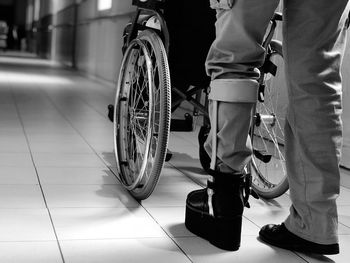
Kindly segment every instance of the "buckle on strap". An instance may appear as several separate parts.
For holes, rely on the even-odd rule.
[[[210,176],[207,181],[207,192],[208,198],[207,203],[209,211],[208,210],[209,214],[210,215],[214,217],[214,211],[212,202],[212,198],[214,193],[214,184],[213,180],[214,180],[212,176]]]
[[[247,173],[245,176],[244,181],[244,185],[243,200],[245,207],[250,208],[249,200],[249,196],[252,195],[255,199],[259,199],[259,197],[257,193],[253,190],[252,185],[252,177],[250,173]]]

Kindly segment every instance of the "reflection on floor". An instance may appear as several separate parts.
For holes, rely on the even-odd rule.
[[[113,102],[113,87],[87,79],[75,73],[35,58],[0,57],[0,262],[50,263],[55,262],[143,262],[300,262],[350,262],[350,189],[343,186],[338,200],[339,210],[341,255],[321,257],[296,253],[268,246],[256,240],[259,227],[267,223],[280,223],[288,213],[290,202],[287,194],[272,201],[251,200],[252,208],[245,210],[244,217],[241,249],[237,252],[228,252],[218,249],[187,231],[184,226],[184,207],[187,193],[203,184],[205,177],[198,160],[197,132],[172,133],[170,147],[174,154],[170,162],[165,164],[159,184],[151,197],[140,204],[133,200],[120,185],[114,174],[115,168],[112,141],[112,125],[106,117],[106,105]]]

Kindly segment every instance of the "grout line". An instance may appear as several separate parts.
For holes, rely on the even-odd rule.
[[[350,172],[350,168],[343,165],[340,165],[340,168],[348,172]]]
[[[58,111],[67,121],[72,127],[73,129],[77,131],[77,132],[89,146],[95,153],[103,162],[104,164],[104,161],[100,156],[80,132],[72,123],[61,111],[55,103],[50,97],[47,93],[45,93],[48,98],[52,103],[54,106]],[[143,206],[140,202],[138,202],[140,205],[150,216],[159,226],[163,231],[174,243],[179,249],[190,261],[191,262],[193,262],[189,257],[184,251],[176,242],[164,229],[150,213],[147,209],[147,208]],[[119,179],[114,172],[110,167],[106,165],[106,166],[116,177],[120,182],[120,180]],[[91,108],[92,106],[87,103]]]
[[[168,163],[168,164],[172,166],[172,168],[176,169],[178,171],[183,175],[189,179],[193,182],[197,184],[199,186],[203,188],[207,187],[205,186],[207,185],[203,185],[199,180],[197,180],[191,176],[190,176],[186,173],[184,172],[173,164],[173,162],[172,164],[170,160]]]
[[[50,210],[48,206],[47,202],[40,179],[36,165],[34,160],[33,153],[30,147],[30,142],[29,144],[28,136],[25,129],[22,117],[21,116],[18,105],[16,101],[15,95],[12,86],[11,88],[11,92],[18,117],[22,127],[23,131],[28,147],[30,155],[35,171],[39,185],[42,195],[45,205],[46,209],[48,213],[49,217],[53,230],[56,240],[61,257],[63,263],[65,263],[65,261],[60,243],[58,237]]]
[[[309,261],[302,257],[303,256],[298,253],[293,251],[289,251],[291,252],[297,256],[298,257],[305,262],[309,263]]]
[[[115,177],[118,181],[119,182],[121,183],[120,180],[113,170],[112,167],[108,166],[103,159],[98,153],[86,139],[82,134],[73,124],[66,116],[48,94],[44,91],[43,91],[45,95],[52,104],[54,107],[58,112],[68,123],[77,133],[88,146],[93,152],[102,162],[104,164],[103,168],[107,168]],[[87,105],[90,107],[91,107],[88,103]]]
[[[350,229],[350,226],[347,225],[339,221],[338,224]],[[350,233],[348,234],[338,234],[341,235],[350,235]]]
[[[193,262],[189,256],[187,254],[180,246],[177,242],[176,243],[175,237],[170,236],[167,232],[161,225],[148,210],[147,207],[144,207],[141,202],[140,205],[140,206],[144,208],[145,210],[149,215],[157,224],[163,231],[166,235],[167,236],[169,237],[182,253],[187,257],[189,261],[193,263]]]

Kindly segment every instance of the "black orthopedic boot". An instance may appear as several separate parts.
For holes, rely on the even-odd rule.
[[[187,197],[186,204],[185,224],[188,230],[197,235],[207,240],[214,245],[219,248],[232,251],[238,250],[240,246],[241,236],[242,215],[244,208],[245,201],[243,195],[245,191],[245,176],[241,174],[232,174],[222,173],[210,170],[210,174],[214,179],[207,182],[207,188],[190,192]]]

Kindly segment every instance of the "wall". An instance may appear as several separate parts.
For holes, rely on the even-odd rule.
[[[131,13],[134,9],[131,5],[131,0],[121,0],[117,1],[113,1],[112,9],[104,12],[97,11],[97,1],[85,1],[80,4],[78,10],[76,48],[76,67],[89,75],[108,81],[115,81],[116,77],[122,57],[121,50],[123,29],[124,29],[126,23],[128,23],[131,17]]]
[[[38,52],[42,57],[51,58],[64,64],[75,68],[89,76],[94,77],[111,82],[116,80],[116,72],[118,71],[120,62],[122,58],[121,49],[122,34],[124,26],[131,19],[131,14],[134,9],[131,4],[131,0],[113,0],[112,9],[101,12],[97,10],[97,0],[41,0],[41,26],[40,31],[41,45]]]
[[[27,0],[17,0],[15,3],[15,20],[17,25],[25,25],[26,12]]]

